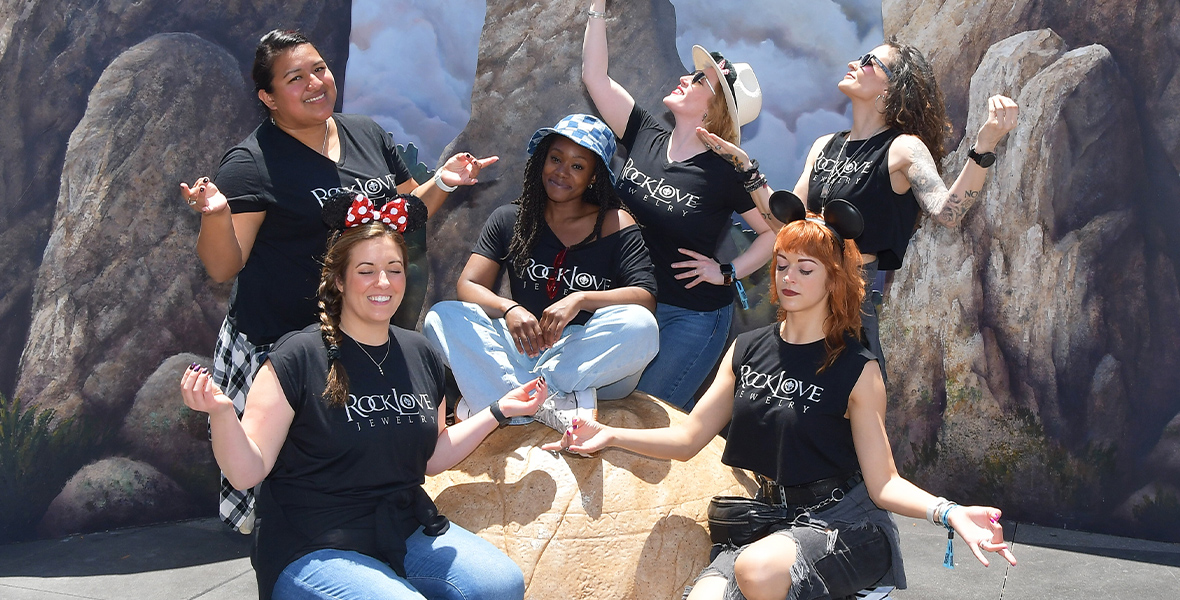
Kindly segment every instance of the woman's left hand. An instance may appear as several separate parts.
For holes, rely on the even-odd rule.
[[[451,186],[469,186],[478,182],[478,175],[481,169],[498,161],[498,155],[479,159],[469,153],[458,153],[449,158],[443,166],[438,169],[438,175],[443,182]]]
[[[507,393],[498,401],[501,410],[506,417],[529,416],[534,414],[548,397],[546,381],[541,377],[539,377]]]
[[[679,248],[679,252],[693,258],[692,260],[677,262],[670,265],[673,269],[688,269],[673,276],[679,280],[695,278],[684,285],[687,290],[703,282],[719,285],[724,284],[724,277],[721,273],[720,264],[709,257],[687,249]]]
[[[739,147],[701,127],[696,127],[696,134],[706,147],[723,158],[730,163],[738,170],[743,172],[747,171],[752,167],[752,163],[747,153]]]
[[[996,95],[988,98],[988,116],[980,129],[975,146],[977,152],[991,152],[1002,138],[1016,126],[1018,118],[1019,107],[1012,99],[1001,95]]]
[[[999,522],[1001,511],[993,507],[971,506],[958,506],[951,510],[947,518],[951,525],[969,547],[977,559],[985,566],[990,565],[985,552],[996,552],[1012,565],[1016,565],[1016,560],[1003,538],[1003,530]]]
[[[560,340],[564,327],[570,323],[578,314],[581,310],[581,302],[584,296],[579,292],[573,292],[544,309],[540,320],[540,324],[544,338],[545,347],[551,347]]]

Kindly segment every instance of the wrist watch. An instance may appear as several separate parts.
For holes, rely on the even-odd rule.
[[[995,152],[986,152],[981,154],[976,152],[974,146],[968,151],[968,157],[978,165],[983,168],[988,168],[995,163],[997,156]]]
[[[723,285],[730,286],[733,284],[735,271],[732,263],[720,264],[720,270],[723,277]]]

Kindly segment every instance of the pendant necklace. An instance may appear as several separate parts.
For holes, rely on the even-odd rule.
[[[851,131],[849,131],[839,151],[827,178],[821,189],[821,206],[826,206],[829,197],[830,197],[836,173],[840,168],[840,160],[843,156],[851,136]],[[849,165],[854,164],[855,159],[859,157],[867,144],[862,144],[847,161]],[[867,137],[864,141],[865,142],[888,128],[888,125],[883,125]]]
[[[326,150],[328,142],[329,136],[329,124],[327,119],[325,122],[325,131],[322,145],[320,153],[326,157]]]
[[[386,346],[386,351],[381,361],[376,361],[359,341],[353,339],[354,342],[377,368],[382,377],[384,377],[383,364],[388,357],[390,349],[390,339],[387,339],[385,346]]]

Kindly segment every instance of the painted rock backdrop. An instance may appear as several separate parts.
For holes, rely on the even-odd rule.
[[[982,198],[958,231],[925,223],[887,290],[883,334],[891,371],[889,430],[899,465],[918,482],[957,500],[996,502],[1011,518],[1180,541],[1180,298],[1177,282],[1180,181],[1180,87],[1175,6],[1155,0],[1087,2],[884,0],[884,30],[924,50],[946,90],[956,145],[946,172],[956,174],[977,131],[988,94],[1005,93],[1021,103],[1021,122],[1003,144]],[[215,472],[202,417],[184,409],[173,389],[181,368],[211,351],[229,288],[211,284],[192,251],[198,224],[178,199],[177,182],[214,171],[221,154],[260,120],[247,73],[257,37],[274,26],[302,28],[316,39],[343,87],[351,4],[340,0],[238,3],[92,2],[0,2],[0,114],[13,131],[0,146],[0,394],[0,541],[214,514]],[[580,49],[585,16],[567,0],[489,2],[480,44],[469,125],[447,149],[502,156],[478,187],[457,192],[431,224],[431,301],[451,297],[453,282],[486,215],[519,193],[524,140],[540,124],[591,107],[579,81]],[[611,2],[608,24],[615,62],[611,73],[646,106],[653,106],[685,68],[675,52],[675,12],[668,0]]]

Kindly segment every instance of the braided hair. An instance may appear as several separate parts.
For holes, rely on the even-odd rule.
[[[947,155],[946,143],[950,130],[950,124],[946,111],[944,97],[938,85],[932,66],[915,47],[900,42],[894,35],[884,42],[895,51],[896,58],[889,67],[895,75],[890,79],[884,101],[884,117],[888,126],[902,133],[916,136],[927,146],[941,175],[943,169],[942,160]]]
[[[508,251],[508,261],[520,274],[527,268],[529,259],[539,239],[545,217],[545,209],[549,199],[544,187],[542,173],[550,146],[559,134],[550,134],[540,141],[526,164],[522,193],[513,203],[520,206]],[[599,207],[594,229],[585,239],[570,248],[577,249],[601,237],[602,227],[606,216],[610,210],[617,209],[628,211],[612,185],[609,169],[596,153],[594,179],[582,195],[582,201]]]
[[[382,237],[386,237],[394,241],[404,261],[407,256],[407,245],[402,235],[393,228],[379,221],[375,221],[345,229],[332,237],[323,261],[320,284],[318,288],[320,331],[327,350],[329,370],[323,395],[333,407],[345,406],[349,388],[349,379],[341,358],[341,347],[344,335],[340,328],[340,322],[343,303],[342,285],[345,279],[353,248],[365,241]]]

